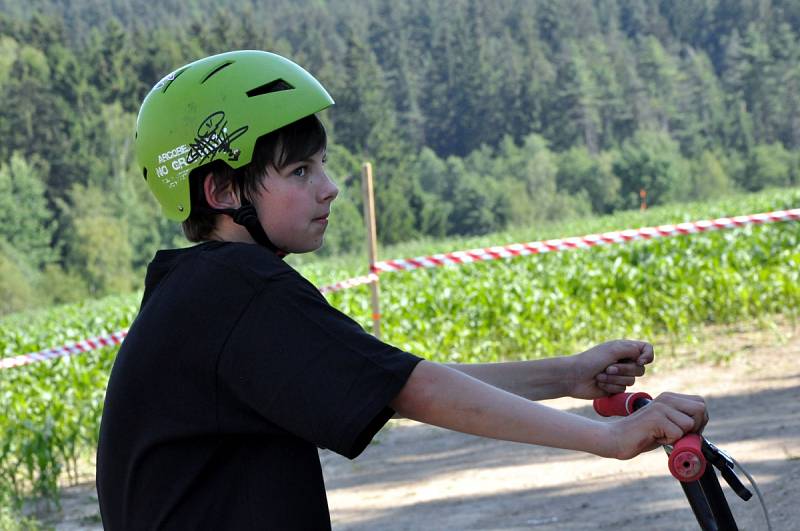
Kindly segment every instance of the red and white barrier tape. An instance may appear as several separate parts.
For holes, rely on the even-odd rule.
[[[107,346],[120,344],[127,334],[127,330],[108,335],[91,338],[72,344],[7,358],[0,359],[0,370],[27,365],[33,363],[77,354]],[[320,288],[320,292],[324,293],[346,289],[365,284],[375,282],[379,279],[375,273],[350,279]]]
[[[666,225],[583,236],[515,244],[447,253],[406,259],[389,260],[375,263],[371,270],[375,273],[394,272],[508,258],[548,252],[554,252],[588,248],[599,245],[623,243],[634,241],[734,228],[751,225],[793,220],[800,220],[800,209],[795,209],[728,218],[721,218],[674,225]]]
[[[371,283],[378,281],[378,275],[374,273],[370,273],[370,274],[345,280],[337,283],[319,288],[320,293],[325,293],[337,291]]]
[[[636,229],[577,237],[514,244],[413,258],[383,261],[375,263],[370,274],[345,280],[319,289],[323,293],[332,292],[378,281],[378,273],[418,269],[515,257],[548,252],[555,252],[604,245],[741,227],[745,226],[793,220],[800,220],[800,208],[750,215]],[[87,339],[73,344],[8,358],[0,359],[0,370],[80,353],[106,346],[120,344],[128,332],[125,330],[108,335]]]
[[[26,365],[37,362],[73,355],[108,346],[121,344],[122,341],[127,334],[127,329],[107,335],[94,337],[63,346],[44,350],[37,352],[20,355],[8,358],[0,359],[0,370]]]

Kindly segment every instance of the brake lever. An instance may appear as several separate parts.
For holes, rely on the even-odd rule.
[[[703,438],[702,451],[708,462],[712,464],[719,470],[722,476],[728,484],[740,498],[747,502],[752,496],[751,491],[745,487],[734,471],[734,462],[730,457],[705,438]]]

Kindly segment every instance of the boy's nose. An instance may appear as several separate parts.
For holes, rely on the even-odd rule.
[[[333,201],[337,197],[339,193],[339,189],[330,177],[325,172],[323,181],[321,184],[320,195],[321,201]]]

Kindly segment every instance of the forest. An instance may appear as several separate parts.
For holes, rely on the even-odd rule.
[[[375,167],[379,239],[384,245],[431,236],[478,235],[506,228],[640,208],[642,190],[650,206],[800,184],[800,3],[790,0],[517,0],[494,2],[471,0],[394,1],[390,0],[164,0],[155,4],[144,0],[0,0],[0,296],[0,315],[29,308],[137,290],[147,262],[158,247],[187,245],[178,226],[161,215],[133,158],[133,137],[139,104],[150,88],[167,73],[192,60],[231,49],[262,49],[285,55],[306,68],[324,84],[337,103],[321,115],[329,133],[328,168],[341,189],[322,254],[363,252],[359,166],[368,159]]]

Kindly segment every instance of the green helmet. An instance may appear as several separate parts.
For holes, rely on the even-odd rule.
[[[256,140],[266,134],[326,108],[335,103],[318,81],[298,65],[280,56],[268,52],[247,50],[229,52],[205,58],[181,67],[160,80],[144,99],[138,115],[135,146],[137,161],[149,186],[168,218],[178,221],[186,220],[190,212],[189,174],[194,169],[215,160],[222,160],[234,169],[246,165],[251,161]]]

